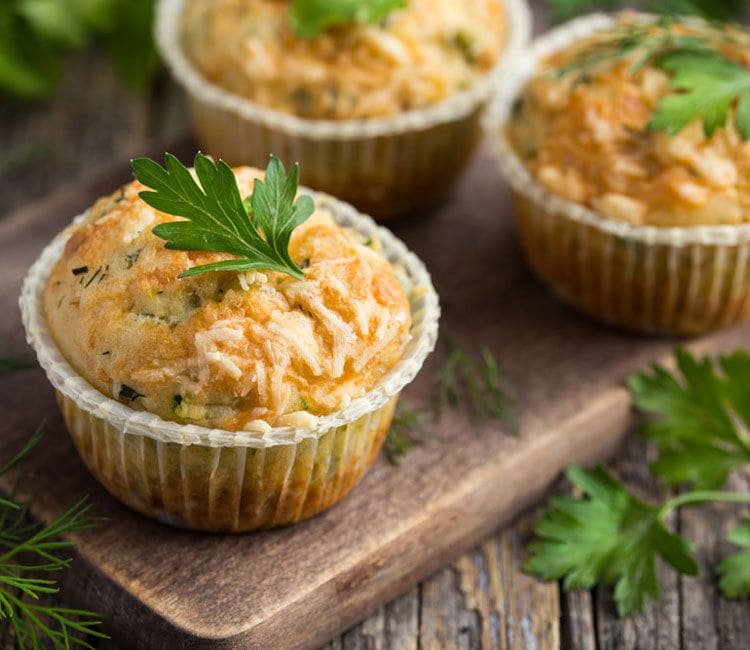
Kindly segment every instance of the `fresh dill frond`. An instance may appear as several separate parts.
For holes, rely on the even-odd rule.
[[[0,469],[0,477],[16,471],[11,491],[7,498],[0,499],[0,647],[66,650],[75,647],[94,649],[92,638],[108,638],[100,629],[103,615],[85,611],[47,604],[44,598],[59,592],[58,580],[52,575],[67,568],[71,560],[59,554],[73,546],[63,536],[89,529],[103,521],[90,515],[90,507],[83,498],[61,514],[46,527],[31,520],[27,506],[18,497],[22,464],[35,449],[42,438],[45,426],[43,422],[19,452]]]
[[[388,432],[384,448],[388,459],[394,465],[399,465],[415,444],[427,439],[439,439],[425,424],[429,418],[435,422],[440,420],[446,410],[463,410],[467,412],[477,428],[484,428],[490,419],[500,421],[513,433],[517,433],[518,425],[514,412],[515,402],[511,396],[508,382],[492,352],[485,345],[481,348],[478,357],[465,350],[457,338],[451,337],[446,340],[450,355],[435,377],[436,393],[428,410],[414,410],[402,401],[398,403],[391,426]]]
[[[486,426],[489,420],[498,420],[513,433],[518,432],[518,424],[514,412],[514,401],[509,392],[509,384],[493,354],[488,347],[483,346],[478,356],[466,351],[454,336],[446,340],[450,355],[436,376],[438,391],[436,403],[436,414],[438,418],[448,409],[457,409],[462,408],[468,411],[476,426],[480,428]]]
[[[710,37],[713,33],[708,26],[706,36],[676,34],[671,29],[675,23],[675,18],[664,16],[654,23],[625,22],[616,26],[611,32],[592,42],[578,53],[569,63],[558,68],[551,70],[549,74],[557,78],[573,73],[588,75],[601,66],[613,65],[637,52],[639,56],[630,67],[631,74],[635,74],[647,64],[663,53],[675,50],[702,51],[710,45]]]
[[[386,438],[385,447],[386,456],[391,464],[398,466],[414,445],[424,439],[435,437],[425,428],[424,423],[429,416],[426,412],[413,409],[403,402],[399,401],[389,430]]]
[[[0,375],[8,374],[16,371],[31,368],[36,365],[33,358],[29,355],[25,353],[18,353],[16,345],[5,339],[0,339]]]

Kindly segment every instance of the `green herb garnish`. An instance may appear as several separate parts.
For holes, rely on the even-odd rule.
[[[568,469],[568,478],[584,497],[557,497],[535,525],[536,538],[529,546],[530,557],[525,569],[545,579],[563,579],[564,589],[589,588],[599,584],[615,585],[614,598],[621,617],[640,611],[649,598],[659,599],[659,586],[654,567],[659,557],[683,575],[695,575],[698,569],[690,542],[667,528],[667,515],[679,508],[695,504],[723,502],[750,504],[750,493],[716,491],[734,470],[750,465],[749,427],[750,423],[750,354],[743,350],[719,358],[720,375],[709,359],[697,360],[685,350],[676,351],[678,371],[673,374],[656,364],[650,373],[636,375],[628,381],[636,407],[656,416],[640,430],[645,436],[656,443],[661,455],[651,470],[670,485],[686,485],[691,489],[657,504],[649,504],[632,494],[603,467],[587,470],[576,467]],[[746,520],[728,539],[744,549],[724,559],[716,567],[723,595],[728,598],[750,597],[750,520]]]
[[[652,467],[654,474],[670,485],[691,484],[700,489],[716,489],[723,485],[731,472],[750,462],[750,354],[746,351],[738,351],[730,355],[720,357],[718,363],[722,373],[718,373],[712,361],[707,358],[699,361],[685,350],[677,350],[676,355],[678,372],[674,374],[655,364],[651,372],[636,375],[629,380],[629,386],[636,408],[656,416],[641,428],[641,433],[654,442],[659,450],[659,457]]]
[[[187,277],[215,271],[271,270],[287,274],[299,279],[304,277],[302,271],[289,255],[288,247],[292,232],[314,212],[314,204],[310,196],[297,197],[299,167],[295,164],[288,173],[278,158],[272,156],[263,181],[256,179],[252,195],[243,201],[232,169],[223,161],[215,162],[198,152],[194,164],[200,186],[185,166],[174,155],[166,154],[164,168],[151,159],[142,158],[132,161],[135,178],[154,191],[140,192],[140,197],[149,205],[165,213],[183,217],[187,220],[158,224],[153,230],[154,234],[167,241],[166,247],[175,250],[220,252],[235,255],[239,258],[193,267],[178,277]]]
[[[40,98],[49,95],[62,77],[62,66],[65,52],[83,49],[97,42],[103,44],[115,69],[125,81],[133,86],[141,88],[146,86],[159,64],[151,33],[152,29],[155,0],[69,0],[3,0],[0,4],[0,91],[24,98]]]
[[[665,130],[672,136],[696,119],[702,119],[706,135],[710,137],[716,129],[726,125],[731,107],[736,105],[735,124],[743,139],[750,139],[750,70],[707,50],[680,51],[674,50],[656,58],[656,65],[672,74],[671,85],[678,92],[662,98],[649,126],[653,130]]]
[[[716,571],[720,578],[719,585],[723,595],[729,599],[750,598],[750,518],[746,518],[741,525],[732,531],[727,538],[730,542],[745,549],[724,558],[717,566]]]
[[[0,375],[7,374],[20,370],[31,368],[35,366],[34,361],[30,358],[19,356],[14,357],[6,357],[0,358]]]
[[[641,610],[648,599],[658,599],[660,594],[655,563],[658,556],[681,574],[693,576],[699,572],[692,546],[687,540],[669,530],[665,522],[669,513],[682,506],[710,502],[750,503],[750,493],[696,491],[682,494],[657,505],[646,503],[632,494],[603,467],[587,470],[576,466],[567,470],[568,479],[585,494],[585,498],[559,497],[553,500],[551,508],[540,516],[533,528],[537,538],[527,547],[531,556],[524,566],[526,570],[547,580],[562,579],[565,590],[589,589],[598,584],[614,585],[614,599],[620,616],[628,616]],[[743,569],[750,572],[750,558],[741,558]]]
[[[502,422],[511,432],[516,433],[519,427],[513,412],[514,402],[508,393],[508,383],[501,371],[498,363],[488,347],[482,347],[478,357],[466,351],[455,337],[447,338],[448,358],[436,375],[436,391],[430,411],[416,411],[399,402],[386,439],[385,450],[389,461],[396,466],[415,444],[429,438],[438,438],[425,427],[425,423],[430,414],[437,422],[447,409],[467,411],[477,427],[484,427],[490,419]]]
[[[366,23],[378,23],[384,20],[391,12],[406,7],[406,0],[293,0],[290,9],[290,17],[293,29],[297,35],[303,38],[311,38],[332,27],[353,22]]]
[[[74,647],[94,649],[93,638],[105,639],[109,638],[100,630],[102,615],[90,612],[45,604],[44,598],[59,591],[57,580],[42,576],[56,573],[69,567],[70,559],[60,557],[59,553],[72,547],[72,543],[60,537],[92,528],[103,520],[89,516],[90,507],[83,499],[61,514],[49,526],[43,527],[30,520],[27,507],[17,500],[19,482],[18,477],[9,498],[0,498],[0,626],[0,643],[2,647],[67,649]],[[37,430],[21,451],[0,469],[0,476],[17,470],[41,440],[43,433],[43,424]]]
[[[706,25],[706,35],[681,35],[672,33],[673,19],[663,18],[655,24],[621,24],[610,37],[594,42],[565,65],[549,73],[558,78],[571,73],[578,73],[578,80],[585,80],[598,66],[616,63],[638,52],[637,58],[630,67],[630,74],[636,74],[645,66],[650,63],[669,74],[671,87],[675,92],[661,98],[649,124],[651,130],[663,130],[673,136],[697,118],[703,122],[705,132],[710,137],[717,129],[726,125],[731,109],[736,107],[734,122],[743,139],[750,139],[750,70],[722,56],[711,48],[729,37],[714,26]]]
[[[385,450],[387,458],[391,464],[398,466],[411,449],[414,444],[426,438],[434,437],[427,431],[424,424],[429,415],[425,412],[412,409],[402,401],[399,401],[385,441]]]
[[[470,414],[479,427],[484,427],[489,419],[498,420],[513,432],[517,431],[518,425],[513,412],[513,399],[509,396],[507,383],[494,356],[487,347],[482,347],[478,357],[465,350],[456,338],[448,338],[447,342],[449,353],[449,357],[436,376],[438,391],[436,413],[439,418],[448,407],[453,409],[464,407]]]
[[[559,20],[565,20],[577,15],[597,11],[611,11],[628,7],[635,5],[642,10],[652,13],[658,13],[666,15],[696,15],[715,20],[726,20],[737,19],[741,10],[746,8],[747,4],[746,0],[644,0],[634,3],[628,0],[548,0],[548,4],[555,18]]]

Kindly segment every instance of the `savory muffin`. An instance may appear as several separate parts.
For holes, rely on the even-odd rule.
[[[731,118],[708,134],[701,115],[676,126],[676,133],[658,127],[655,117],[666,98],[674,96],[673,74],[654,51],[650,57],[648,48],[667,47],[667,43],[698,42],[727,61],[747,69],[750,64],[750,36],[739,27],[676,22],[641,25],[625,19],[614,28],[598,32],[546,57],[519,97],[507,130],[514,148],[536,180],[552,192],[596,210],[600,215],[635,225],[650,224],[658,227],[750,223],[750,147]],[[615,51],[626,38],[633,38],[633,46],[622,56]]]
[[[749,36],[742,28],[693,20],[663,19],[631,13],[616,18],[600,15],[582,18],[556,29],[534,42],[528,66],[520,66],[513,79],[514,91],[495,100],[487,123],[493,135],[502,169],[513,187],[519,238],[530,267],[561,297],[584,312],[606,322],[641,332],[698,334],[750,318],[750,268],[747,263],[750,241],[750,118],[746,88],[750,79]]]
[[[462,175],[482,136],[481,119],[493,88],[505,82],[504,70],[525,47],[532,27],[527,0],[406,0],[382,3],[328,3],[317,0],[158,0],[155,33],[161,57],[186,93],[197,139],[205,152],[236,165],[263,165],[270,150],[300,163],[305,184],[354,204],[357,208],[382,220],[423,212],[442,202]]]
[[[324,206],[293,233],[289,252],[305,272],[302,281],[275,271],[222,272],[177,279],[188,268],[229,258],[224,254],[168,250],[151,228],[174,218],[149,208],[137,195],[145,188],[135,181],[113,195],[97,201],[84,221],[75,227],[50,277],[45,294],[45,309],[55,341],[74,368],[104,394],[167,419],[230,430],[263,430],[275,425],[304,426],[365,394],[400,358],[408,338],[411,323],[408,299],[389,262],[374,249],[375,244],[337,225]],[[258,172],[246,167],[235,172],[243,195],[249,195]]]
[[[288,525],[316,515],[346,496],[373,463],[387,434],[401,390],[414,378],[436,342],[439,303],[425,268],[394,236],[340,201],[326,195],[296,196],[297,169],[287,174],[275,158],[264,175],[250,168],[234,170],[198,155],[194,180],[176,158],[167,156],[167,170],[146,159],[134,160],[134,172],[150,189],[136,181],[100,201],[49,244],[27,274],[20,301],[27,337],[57,394],[63,418],[84,463],[111,494],[135,510],[168,523],[199,530],[237,532]],[[214,238],[228,222],[226,210],[234,210],[231,223],[238,233],[250,228],[287,263],[263,271],[269,249],[260,246],[229,262],[235,271],[206,269],[206,264],[219,263],[231,256],[199,249],[228,250]],[[209,230],[199,231],[195,215],[177,219],[149,206],[156,204],[171,214],[200,205]],[[238,263],[251,264],[256,270],[239,272]]]
[[[232,92],[274,109],[308,118],[346,120],[389,116],[435,103],[475,84],[493,68],[502,53],[506,37],[506,22],[504,9],[498,0],[410,0],[403,9],[395,11],[379,24],[352,23],[327,30],[311,38],[300,37],[295,31],[290,15],[290,3],[273,0],[187,0],[183,19],[183,43],[190,60],[208,80]]]

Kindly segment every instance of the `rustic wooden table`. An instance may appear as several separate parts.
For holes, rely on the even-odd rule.
[[[696,544],[702,570],[700,578],[679,578],[660,566],[664,598],[641,615],[622,621],[616,618],[609,589],[564,594],[556,583],[544,584],[525,575],[520,568],[532,513],[488,540],[406,594],[375,612],[371,617],[329,644],[329,648],[573,648],[680,648],[701,650],[711,648],[737,649],[750,647],[750,606],[747,602],[731,603],[719,598],[709,566],[729,550],[722,540],[736,522],[727,509],[695,509],[682,512],[673,524]],[[148,97],[131,94],[116,81],[100,57],[87,55],[72,58],[67,79],[50,102],[31,105],[0,99],[0,215],[57,190],[115,160],[121,160],[172,142],[188,129],[180,93],[163,77]],[[659,494],[645,469],[649,451],[641,441],[632,439],[617,462],[618,471],[646,496]],[[750,477],[735,479],[735,489],[750,489]]]

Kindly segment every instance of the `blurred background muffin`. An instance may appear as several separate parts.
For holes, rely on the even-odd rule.
[[[534,45],[534,61],[518,74],[516,99],[499,99],[490,126],[499,133],[499,154],[506,175],[515,188],[520,240],[531,267],[567,301],[594,316],[634,330],[693,334],[711,330],[750,317],[750,270],[746,263],[750,224],[750,157],[748,103],[741,91],[750,78],[747,53],[750,36],[740,27],[629,14],[618,19],[601,16],[579,19],[540,38]]]
[[[302,164],[305,184],[341,197],[381,219],[423,211],[444,199],[464,169],[481,136],[480,117],[492,85],[498,82],[503,62],[509,62],[527,41],[530,25],[528,10],[522,0],[415,0],[387,3],[387,9],[368,12],[366,8],[339,14],[336,6],[311,0],[280,2],[276,0],[161,0],[157,14],[157,39],[160,51],[176,79],[186,89],[198,139],[206,151],[234,163],[262,164],[269,150]]]
[[[318,32],[318,24],[305,19],[305,2],[287,3],[271,0],[187,0],[182,21],[184,48],[191,62],[208,81],[267,107],[305,118],[343,120],[388,117],[434,104],[478,83],[499,61],[507,40],[506,9],[496,0],[466,0],[462,1],[418,0],[393,4],[398,8],[375,23],[343,23]]]

